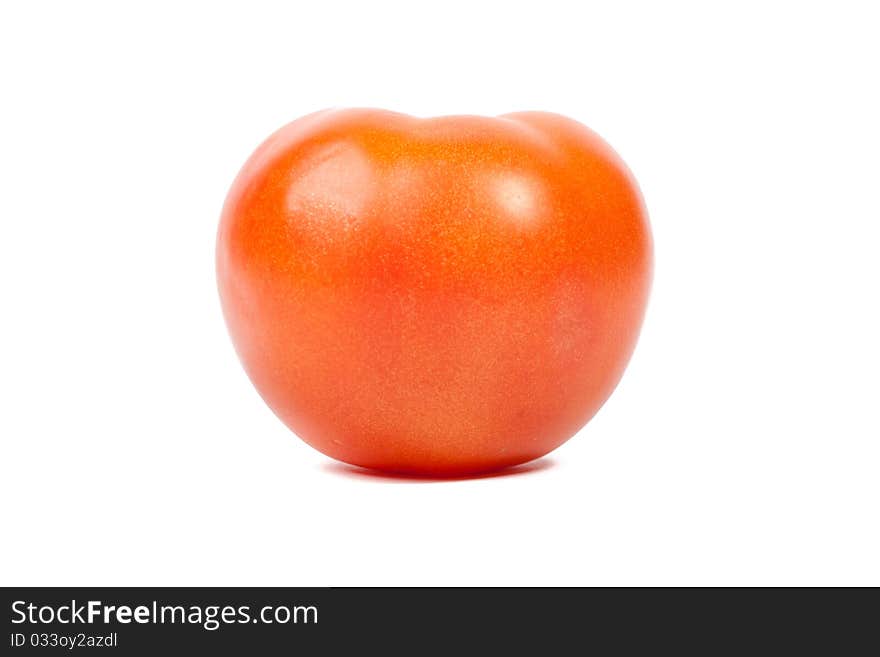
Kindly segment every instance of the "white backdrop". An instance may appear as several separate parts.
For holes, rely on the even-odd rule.
[[[0,12],[0,510],[0,584],[13,585],[846,584],[880,584],[878,369],[878,240],[880,236],[877,21],[869,3],[667,3],[445,2],[213,3],[4,3]],[[213,249],[217,219],[228,186],[252,148],[281,124],[324,106],[377,106],[421,115],[546,110],[568,115],[599,131],[629,163],[644,192],[656,239],[656,281],[641,341],[619,390],[581,433],[537,465],[512,475],[454,482],[409,481],[358,473],[321,456],[291,434],[262,403],[237,362],[221,317],[214,281]]]

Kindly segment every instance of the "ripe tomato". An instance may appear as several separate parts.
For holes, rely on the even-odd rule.
[[[436,475],[476,473],[521,463],[544,455],[571,437],[592,417],[614,389],[633,350],[645,310],[652,272],[652,243],[645,209],[635,182],[620,158],[594,133],[573,120],[549,113],[523,112],[492,118],[460,116],[421,119],[377,109],[324,110],[288,124],[266,140],[245,164],[229,192],[219,226],[216,268],[223,310],[236,350],[254,385],[281,420],[313,447],[344,462],[381,470]]]

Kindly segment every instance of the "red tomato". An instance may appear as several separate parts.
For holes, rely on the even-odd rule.
[[[636,343],[649,292],[652,268],[652,242],[646,213],[637,185],[623,162],[596,134],[573,120],[549,113],[523,112],[492,118],[460,116],[421,119],[377,109],[324,110],[287,124],[261,145],[241,170],[226,199],[218,234],[217,271],[223,310],[237,353],[259,393],[285,424],[316,449],[339,460],[369,468],[426,475],[454,475],[482,472],[522,463],[544,455],[571,437],[594,415],[616,386]]]

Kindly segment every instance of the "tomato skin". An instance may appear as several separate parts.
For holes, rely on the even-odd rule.
[[[532,111],[494,118],[461,116],[421,119],[378,109],[324,110],[292,122],[266,140],[246,163],[231,187],[222,214],[217,241],[217,276],[223,310],[235,348],[257,390],[282,421],[310,445],[335,459],[370,468],[423,475],[459,475],[499,469],[541,457],[571,437],[594,415],[616,386],[635,346],[647,302],[652,274],[652,242],[646,213],[637,185],[621,159],[596,135],[570,118]]]

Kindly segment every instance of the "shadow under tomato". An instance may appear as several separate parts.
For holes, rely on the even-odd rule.
[[[548,470],[556,466],[556,462],[552,459],[544,457],[530,462],[490,472],[467,475],[441,476],[433,475],[425,476],[372,470],[336,461],[326,463],[321,466],[324,471],[335,475],[353,478],[367,479],[392,483],[435,483],[522,476]]]

